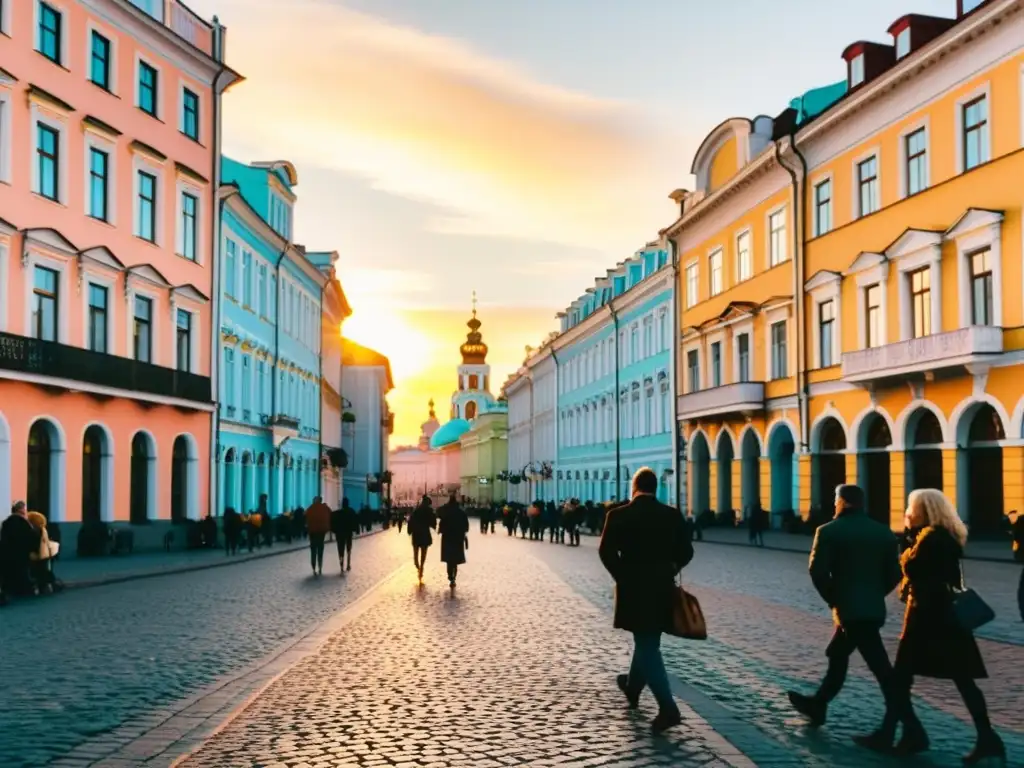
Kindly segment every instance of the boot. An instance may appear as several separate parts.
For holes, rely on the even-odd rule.
[[[975,748],[963,758],[963,765],[968,766],[979,765],[984,761],[991,760],[994,765],[1006,766],[1006,755],[1005,746],[1002,740],[993,729],[979,736]]]
[[[790,702],[796,711],[808,718],[809,724],[813,727],[819,727],[825,723],[827,715],[827,703],[815,697],[809,696],[790,690],[787,694]]]

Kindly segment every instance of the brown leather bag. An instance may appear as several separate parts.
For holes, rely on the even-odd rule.
[[[702,640],[707,639],[707,627],[702,609],[696,597],[685,590],[682,586],[677,584],[673,591],[672,618],[672,626],[667,632],[674,636],[689,639]]]

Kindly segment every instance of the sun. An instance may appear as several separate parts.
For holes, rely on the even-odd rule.
[[[430,338],[411,324],[396,310],[373,312],[356,310],[344,323],[342,330],[345,337],[388,356],[396,383],[421,372],[428,366],[432,342]]]

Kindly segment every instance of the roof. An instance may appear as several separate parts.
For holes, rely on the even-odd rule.
[[[343,337],[341,341],[342,361],[342,366],[367,367],[384,367],[386,373],[387,389],[389,392],[394,386],[389,359],[377,351],[361,345],[349,339]]]
[[[470,423],[464,419],[460,418],[456,418],[449,421],[438,429],[430,439],[430,449],[438,449],[456,443],[471,427]]]

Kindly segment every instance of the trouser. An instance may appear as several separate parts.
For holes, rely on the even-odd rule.
[[[679,710],[672,695],[660,648],[661,632],[633,632],[634,642],[634,650],[628,676],[627,687],[638,694],[646,687],[649,687],[657,702],[661,712],[671,712]]]
[[[420,547],[415,545],[413,546],[414,552],[414,565],[421,574],[425,563],[428,547]]]
[[[326,534],[320,533],[309,533],[309,541],[311,564],[313,570],[322,572]]]
[[[457,577],[458,565],[454,563],[448,563],[447,566],[447,573],[449,581],[452,585],[455,583]]]
[[[899,721],[904,724],[904,734],[911,732],[924,733],[924,728],[914,712],[911,701],[911,690],[914,676],[898,664],[893,671],[891,702],[887,707],[881,730],[891,738]],[[968,676],[961,676],[953,680],[980,736],[989,736],[993,731],[983,693],[972,678]]]
[[[233,530],[231,533],[225,532],[225,550],[226,554],[237,554],[239,534]]]
[[[490,526],[490,533],[493,534],[495,533],[495,521],[491,520],[489,524]]]
[[[346,561],[346,552],[347,554],[347,561],[350,566],[351,560],[352,544],[353,540],[351,535],[341,535],[339,534],[336,541],[339,561],[343,568]]]
[[[847,675],[850,657],[854,651],[858,651],[878,683],[886,700],[887,708],[902,714],[904,706],[893,698],[893,669],[880,635],[880,624],[876,622],[852,622],[846,625],[836,627],[832,638],[827,648],[828,666],[826,673],[815,697],[826,704],[835,698],[842,688]]]

